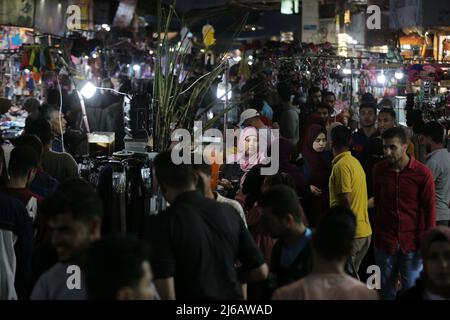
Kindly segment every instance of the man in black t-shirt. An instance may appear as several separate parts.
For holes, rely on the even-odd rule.
[[[267,278],[268,268],[263,259],[262,255],[257,247],[239,215],[232,207],[206,198],[200,193],[196,191],[196,176],[192,166],[184,164],[176,165],[171,160],[171,151],[159,154],[155,159],[154,164],[158,182],[165,199],[171,204],[169,208],[155,217],[151,224],[151,240],[153,255],[151,262],[155,278],[155,284],[162,299],[242,299],[242,293],[239,282],[246,283],[256,281],[261,281]],[[238,259],[243,265],[236,270],[235,263]]]

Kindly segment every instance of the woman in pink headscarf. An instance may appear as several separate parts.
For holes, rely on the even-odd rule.
[[[241,131],[238,143],[238,158],[241,170],[243,171],[243,175],[240,182],[241,190],[248,173],[249,173],[252,168],[258,165],[263,164],[263,160],[265,159],[265,150],[260,150],[262,146],[260,141],[257,139],[259,138],[257,129],[253,127],[247,127]]]

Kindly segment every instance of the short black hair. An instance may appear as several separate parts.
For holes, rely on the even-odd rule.
[[[134,236],[128,235],[111,235],[93,243],[88,250],[88,256],[86,270],[86,280],[88,296],[88,300],[115,300],[118,290],[126,286],[133,287],[138,285],[144,274],[142,267],[142,263],[146,261],[150,262],[150,250],[148,245]]]
[[[361,100],[363,102],[368,102],[376,104],[377,102],[377,101],[374,96],[370,93],[366,93],[362,95]]]
[[[154,165],[157,179],[160,184],[169,186],[169,187],[178,189],[187,188],[193,184],[195,184],[195,172],[193,166],[189,164],[182,163],[178,165],[174,164],[171,157],[171,151],[160,152],[155,158],[154,161]]]
[[[377,108],[375,103],[369,102],[362,102],[359,108],[360,111],[365,108],[368,108],[373,110],[376,115],[377,111]]]
[[[61,214],[70,214],[74,220],[86,223],[90,222],[96,217],[101,218],[103,214],[103,209],[101,200],[93,186],[88,182],[81,178],[73,178],[65,181],[60,184],[55,192],[43,201],[41,211],[47,219],[51,219]]]
[[[337,126],[332,129],[331,134],[331,139],[332,145],[336,148],[340,149],[341,148],[348,148],[350,144],[351,133],[350,129],[344,126]]]
[[[60,97],[60,93],[59,90],[51,88],[47,90],[46,97],[46,103],[48,104],[57,105],[59,106],[61,101]]]
[[[193,164],[193,167],[195,171],[204,173],[206,175],[209,177],[211,177],[212,174],[211,165],[207,164],[207,163],[202,161],[202,163],[200,164]]]
[[[289,174],[285,173],[277,173],[277,174],[270,176],[266,176],[266,183],[271,187],[278,185],[285,185],[295,190],[296,188],[294,179]]]
[[[336,101],[336,97],[335,93],[334,93],[330,91],[325,91],[324,93],[323,91],[322,98],[322,99],[327,96],[333,96]]]
[[[8,171],[11,177],[26,177],[29,171],[38,167],[40,162],[40,159],[36,151],[30,146],[19,146],[14,148],[11,152],[10,157]]]
[[[423,126],[422,135],[427,137],[431,137],[432,141],[438,144],[445,144],[445,140],[446,132],[445,128],[439,122],[435,121],[430,121],[432,122],[428,122]]]
[[[319,92],[321,92],[321,89],[319,87],[315,86],[314,86],[310,88],[308,92],[309,97],[310,96],[314,93]]]
[[[316,110],[319,109],[328,109],[329,113],[331,112],[331,109],[329,105],[325,103],[322,102],[318,104],[316,108]]]
[[[288,85],[282,82],[279,82],[277,86],[277,93],[281,100],[286,102],[291,100],[291,91]]]
[[[37,135],[31,134],[24,134],[12,140],[11,139],[12,144],[16,147],[23,146],[27,146],[31,147],[35,150],[39,157],[39,160],[42,156],[43,152],[43,146],[41,141]]]
[[[388,114],[395,120],[396,120],[396,113],[393,109],[389,108],[382,108],[379,112],[379,114],[383,113],[387,113]]]
[[[356,218],[351,209],[341,206],[335,206],[330,209],[323,219],[318,227],[314,237],[313,245],[318,254],[323,258],[327,260],[340,260],[346,257],[351,252],[354,240],[356,229]]]
[[[298,196],[294,189],[285,185],[277,185],[272,187],[260,196],[258,203],[261,208],[271,208],[273,214],[279,218],[285,218],[288,214],[292,214],[296,222],[302,223],[301,216],[301,212],[302,208],[299,202]]]
[[[399,138],[402,144],[407,144],[407,137],[404,129],[403,129],[399,127],[395,127],[389,129],[382,134],[382,139],[384,140],[396,138]]]
[[[46,119],[42,118],[38,118],[30,123],[25,127],[25,133],[38,136],[38,137],[41,141],[43,145],[48,145],[51,143],[52,137],[52,130],[50,122]]]

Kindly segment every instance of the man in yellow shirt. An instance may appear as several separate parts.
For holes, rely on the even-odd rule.
[[[331,132],[331,141],[334,157],[333,162],[333,167],[329,182],[330,202],[330,207],[339,205],[350,208],[355,215],[357,224],[355,238],[351,256],[356,272],[358,272],[361,262],[369,249],[372,232],[368,215],[368,199],[365,173],[359,161],[351,155],[349,148],[351,133],[349,129],[343,126],[336,126]]]

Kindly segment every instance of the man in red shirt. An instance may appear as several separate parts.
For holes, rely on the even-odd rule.
[[[40,203],[43,199],[42,197],[32,192],[28,188],[28,186],[34,178],[39,164],[39,157],[35,150],[29,146],[19,146],[14,148],[11,152],[8,170],[10,176],[10,180],[7,186],[1,191],[21,201],[26,206],[29,216],[34,220],[36,216],[38,203]]]
[[[424,165],[407,154],[407,139],[404,130],[400,128],[390,128],[382,134],[384,152],[386,159],[378,163],[374,168],[375,229],[374,227],[375,258],[376,264],[381,268],[381,295],[383,299],[395,299],[398,274],[401,273],[401,289],[405,290],[413,286],[422,269],[422,259],[418,252],[424,232],[434,227],[436,223],[435,194],[434,181],[430,170]]]

